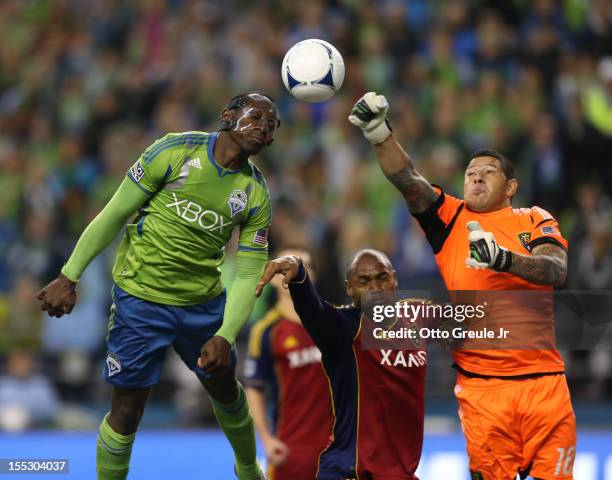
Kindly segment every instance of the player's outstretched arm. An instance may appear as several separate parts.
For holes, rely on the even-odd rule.
[[[266,269],[257,287],[257,294],[260,294],[264,286],[276,275],[283,275],[283,287],[289,289],[295,310],[316,345],[324,353],[334,346],[334,342],[342,338],[351,338],[350,327],[346,325],[341,315],[327,302],[322,299],[310,279],[307,271],[300,257],[292,255],[287,255],[268,262]]]
[[[418,214],[424,212],[430,205],[434,203],[438,195],[428,181],[418,172],[409,156],[393,136],[387,118],[389,106],[385,97],[374,92],[368,92],[355,103],[348,120],[354,125],[361,128],[367,140],[374,145],[375,154],[383,172],[389,180],[400,192],[404,197],[411,211]]]
[[[37,297],[41,302],[41,309],[48,312],[50,316],[60,317],[71,312],[76,302],[76,284],[88,264],[103,250],[111,243],[131,215],[138,210],[147,199],[147,195],[133,183],[130,179],[126,178],[108,203],[83,232],[71,256],[58,277],[38,292]]]

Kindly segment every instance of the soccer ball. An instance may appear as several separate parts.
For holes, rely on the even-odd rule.
[[[320,102],[330,99],[340,88],[344,79],[345,69],[343,58],[335,47],[328,42],[318,39],[307,39],[299,42],[289,49],[282,62],[282,76],[283,82],[288,91],[297,99],[309,102]]]

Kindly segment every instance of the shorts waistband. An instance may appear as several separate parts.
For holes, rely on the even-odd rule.
[[[500,375],[484,375],[472,372],[465,370],[455,363],[451,366],[460,374],[469,378],[493,379],[510,380],[519,380],[537,378],[547,376],[563,375],[566,373],[563,371],[551,372],[539,372],[527,374],[519,375],[504,376]]]

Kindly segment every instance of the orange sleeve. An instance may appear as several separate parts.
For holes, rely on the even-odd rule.
[[[439,196],[431,206],[424,212],[413,215],[418,222],[425,233],[427,239],[432,247],[434,255],[440,252],[453,226],[458,215],[461,211],[464,205],[463,201],[445,193],[440,186],[432,185],[434,189]]]
[[[568,246],[568,242],[562,235],[559,229],[559,225],[556,219],[547,211],[539,207],[536,206],[531,208],[530,214],[532,221],[532,226],[530,236],[529,249],[532,250],[537,246],[546,243],[551,243],[559,246],[567,250]]]

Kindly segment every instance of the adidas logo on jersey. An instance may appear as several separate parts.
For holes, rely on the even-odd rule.
[[[195,158],[191,159],[188,161],[188,165],[192,167],[194,167],[198,169],[202,169],[202,168],[199,156]]]

